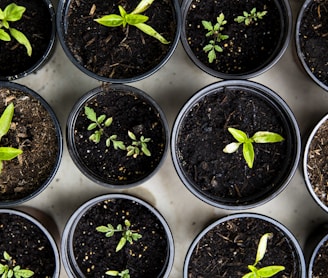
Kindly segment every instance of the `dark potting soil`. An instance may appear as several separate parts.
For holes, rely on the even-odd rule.
[[[197,0],[193,0],[190,6],[186,20],[186,34],[188,43],[191,49],[196,56],[203,64],[212,69],[219,72],[229,74],[241,74],[251,72],[270,62],[276,51],[277,47],[281,41],[283,32],[281,24],[281,17],[275,0],[223,0],[219,1]],[[210,21],[213,25],[217,22],[217,18],[223,12],[227,23],[221,33],[230,37],[226,40],[222,41],[218,44],[223,48],[223,53],[216,52],[217,58],[213,63],[209,63],[207,55],[202,48],[207,45],[212,38],[206,36],[207,32],[202,25],[202,20]],[[244,11],[250,12],[254,7],[259,11],[267,11],[267,14],[262,19],[255,22],[248,26],[234,21],[235,17],[243,15]]]
[[[122,185],[141,180],[150,174],[159,164],[164,154],[166,143],[166,137],[164,125],[155,107],[142,97],[138,97],[134,93],[124,91],[116,90],[114,91],[106,91],[89,100],[85,105],[95,110],[97,116],[104,114],[107,118],[112,117],[113,121],[110,127],[106,128],[104,133],[99,143],[95,143],[89,140],[90,135],[95,131],[88,131],[87,128],[91,122],[86,116],[82,107],[75,123],[75,134],[74,139],[77,151],[82,161],[92,174],[99,177],[99,179],[110,184]],[[146,144],[152,156],[141,154],[136,157],[131,156],[127,156],[127,151],[123,150],[115,150],[112,144],[106,148],[106,139],[112,135],[117,135],[117,140],[123,141],[126,146],[130,145],[132,142],[128,135],[128,131],[132,131],[138,139],[143,135],[146,138],[151,138],[151,141]]]
[[[20,91],[6,88],[0,88],[0,108],[1,114],[9,103],[14,103],[15,109],[10,130],[1,140],[1,146],[9,146],[23,150],[22,154],[12,160],[3,162],[3,169],[0,176],[0,201],[21,199],[25,197],[39,189],[49,177],[55,167],[59,150],[58,147],[58,140],[54,123],[48,112],[37,99]]]
[[[322,203],[328,206],[327,192],[328,174],[328,163],[327,159],[328,153],[328,140],[327,142],[328,134],[328,121],[325,121],[319,128],[313,137],[311,142],[307,159],[307,165],[308,177],[311,183],[314,192],[318,197]]]
[[[201,98],[186,114],[178,134],[177,149],[181,166],[185,172],[186,177],[193,185],[199,191],[213,199],[232,204],[246,204],[250,201],[265,196],[275,188],[287,166],[290,155],[288,149],[292,143],[288,141],[285,124],[271,104],[250,92],[234,89],[225,88],[224,91],[217,91]],[[287,139],[280,143],[262,144],[254,144],[255,158],[253,168],[249,169],[243,157],[241,146],[236,153],[227,154],[222,151],[227,144],[236,141],[228,131],[228,126],[244,131],[250,138],[256,131],[268,131],[278,133]]]
[[[49,46],[52,28],[52,23],[47,5],[41,0],[1,0],[0,7],[3,11],[8,4],[13,3],[20,6],[24,6],[26,9],[21,20],[14,22],[9,22],[10,26],[11,27],[23,32],[30,42],[32,47],[32,55],[30,58],[28,55],[25,47],[12,38],[9,42],[0,41],[0,59],[1,63],[0,68],[0,76],[12,76],[23,72],[32,67],[40,60],[47,50]]]
[[[40,277],[49,278],[53,277],[56,267],[55,255],[51,244],[46,236],[39,227],[23,217],[7,213],[0,213],[0,252],[1,256],[0,263],[7,264],[7,262],[3,260],[3,252],[5,251],[12,257],[15,264],[20,266],[24,269],[30,269],[35,273],[33,277]]]
[[[328,241],[325,241],[319,249],[314,260],[313,264],[312,273],[312,277],[315,278],[327,278],[328,276],[327,270],[328,258]]]
[[[309,68],[316,78],[317,78],[327,86],[328,86],[328,64],[327,60],[328,56],[327,52],[328,46],[328,0],[313,0],[306,10],[304,11],[304,15],[301,22],[299,35],[300,41],[300,46],[305,60]]]
[[[267,233],[273,233],[272,238],[268,240],[266,252],[263,259],[257,264],[257,268],[274,265],[281,265],[285,267],[285,270],[275,275],[276,278],[284,277],[295,278],[301,277],[300,268],[300,262],[294,245],[288,237],[284,234],[282,230],[266,221],[259,219],[245,217],[233,219],[219,224],[204,235],[195,248],[190,259],[188,270],[188,277],[191,278],[201,277],[206,278],[234,278],[241,277],[250,271],[246,266],[254,264],[258,245],[261,236]]]
[[[128,13],[132,12],[140,1],[138,0],[120,1],[86,0],[72,0],[69,6],[68,15],[68,25],[65,34],[65,39],[71,52],[77,61],[90,71],[102,77],[122,79],[123,78],[128,78],[144,74],[153,68],[165,58],[169,51],[172,44],[163,44],[133,26],[128,26],[124,28],[121,26],[113,28],[102,26],[93,20],[109,14],[119,14],[118,5],[122,5]],[[176,32],[176,21],[174,9],[171,0],[157,0],[142,14],[149,16],[149,20],[145,23],[151,26],[167,40],[173,42]]]
[[[128,269],[132,278],[152,278],[161,277],[161,271],[165,265],[168,252],[167,246],[168,240],[163,226],[156,216],[145,207],[135,201],[123,199],[111,199],[99,203],[88,210],[81,218],[75,229],[73,246],[75,258],[81,271],[88,277],[109,277],[104,273],[109,270],[114,270],[121,271]],[[111,237],[107,237],[102,233],[96,231],[96,227],[104,225],[111,224],[115,227],[120,223],[124,228],[124,222],[127,218],[131,224],[130,230],[142,235],[142,238],[132,244],[128,242],[120,251],[116,252],[116,247],[122,235],[121,233],[116,233]]]

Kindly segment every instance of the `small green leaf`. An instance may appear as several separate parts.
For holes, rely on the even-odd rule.
[[[116,248],[116,252],[120,251],[124,246],[126,243],[127,239],[124,237],[122,237],[119,242]]]
[[[215,59],[216,61],[216,54],[214,49],[211,49],[213,50],[209,51],[208,55],[209,63],[212,63]]]
[[[0,29],[0,40],[5,41],[11,41],[11,37],[10,36],[7,32],[2,29]]]
[[[272,132],[262,131],[258,131],[260,132],[256,132],[252,137],[253,141],[257,143],[274,143],[283,141],[284,139],[280,134]]]
[[[239,147],[242,143],[234,142],[231,143],[225,146],[225,149],[224,147],[223,152],[228,153],[232,153],[237,151]]]
[[[209,31],[212,31],[213,30],[213,26],[211,22],[210,21],[202,20],[202,24],[205,29]]]
[[[26,269],[20,269],[18,270],[14,270],[14,272],[15,278],[17,277],[28,278],[33,276],[34,274],[34,272],[30,270]]]
[[[137,24],[146,22],[149,18],[148,16],[136,14],[127,14],[125,18],[127,23],[131,25],[135,25]]]
[[[118,276],[119,274],[119,272],[115,270],[110,270],[106,272],[106,275],[113,276]]]
[[[229,127],[231,128],[228,128],[228,130],[231,134],[238,142],[243,143],[247,141],[248,137],[246,133],[240,130],[233,128]]]
[[[12,22],[20,20],[22,17],[22,16],[26,9],[25,7],[16,5],[15,3],[10,3],[4,10],[4,18],[8,21],[12,21]]]
[[[243,155],[245,160],[248,165],[249,168],[252,168],[253,166],[254,159],[255,155],[253,146],[251,142],[245,142],[247,143],[243,143]]]
[[[3,161],[7,161],[12,159],[23,153],[23,151],[22,150],[10,147],[0,147],[0,160]]]
[[[106,126],[104,127],[109,127],[112,123],[113,122],[113,118],[111,117],[107,119],[104,124]]]
[[[120,13],[120,14],[124,21],[126,20],[124,19],[127,14],[126,10],[120,5],[118,6]]]
[[[136,140],[136,137],[134,133],[130,131],[128,131],[128,136],[131,138],[129,139]]]
[[[133,25],[143,32],[150,36],[151,36],[158,40],[163,44],[169,44],[170,42],[168,41],[154,29],[150,26],[144,23],[140,23]]]
[[[111,143],[111,139],[109,138],[107,138],[106,141],[106,147],[110,147]]]
[[[97,122],[100,124],[104,122],[103,121],[106,119],[106,115],[102,115],[97,118]]]
[[[242,276],[242,278],[256,278],[255,274],[252,272],[250,272]]]
[[[203,48],[204,51],[207,52],[212,50],[213,49],[213,45],[209,44],[204,47]]]
[[[88,126],[87,130],[89,130],[89,131],[94,129],[98,126],[97,123],[92,123]]]
[[[141,0],[137,6],[132,12],[131,14],[138,14],[142,13],[148,9],[154,1],[155,0]]]
[[[108,15],[106,15],[100,18],[96,19],[94,19],[96,22],[107,27],[117,27],[123,24],[124,20],[120,15],[112,14]]]
[[[223,52],[223,50],[220,46],[216,45],[215,44],[214,50],[215,48],[215,51],[219,52]]]
[[[10,103],[6,108],[0,118],[0,141],[2,137],[7,134],[10,128],[10,127],[14,112],[14,104],[12,103]]]
[[[9,28],[10,33],[20,44],[24,45],[27,51],[28,56],[32,56],[32,47],[29,41],[25,35],[21,32],[14,28]]]
[[[151,153],[147,147],[148,146],[144,143],[141,144],[141,149],[143,153],[147,156],[151,156]]]
[[[256,257],[254,266],[255,265],[264,257],[266,251],[267,245],[267,240],[273,236],[272,233],[267,233],[263,235],[262,236],[259,242]]]
[[[97,117],[95,112],[92,108],[85,106],[85,113],[88,119],[94,122],[98,121],[97,120]]]
[[[286,268],[282,266],[267,266],[258,270],[257,272],[259,276],[264,278],[271,277],[284,270]]]
[[[119,149],[124,150],[126,150],[126,148],[123,141],[113,141],[113,145],[115,150]]]

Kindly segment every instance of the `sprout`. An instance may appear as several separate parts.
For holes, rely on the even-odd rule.
[[[105,273],[110,276],[115,276],[115,277],[117,276],[123,278],[130,278],[129,270],[127,269],[124,270],[120,272],[115,270],[110,270]]]
[[[13,260],[11,256],[5,251],[4,251],[3,255],[4,261],[7,263],[5,264],[1,264],[0,262],[0,274],[2,278],[13,278],[11,277],[20,278],[28,278],[33,276],[34,274],[34,272],[28,269],[23,269],[18,265],[15,264],[15,260]]]
[[[247,26],[254,22],[255,21],[259,20],[257,19],[262,19],[267,13],[267,11],[257,12],[255,7],[249,13],[245,11],[243,12],[243,16],[239,16],[234,19],[235,22],[242,23],[244,22]]]
[[[127,156],[132,156],[135,158],[141,153],[145,154],[147,156],[151,156],[151,154],[148,148],[147,147],[147,143],[150,142],[151,139],[150,138],[146,138],[143,136],[142,135],[138,141],[135,135],[135,134],[130,131],[128,131],[128,135],[132,140],[132,144],[127,147]]]

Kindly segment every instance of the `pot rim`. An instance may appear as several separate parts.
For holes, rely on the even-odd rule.
[[[85,103],[99,94],[104,92],[104,86],[99,86],[89,91],[82,96],[74,105],[69,115],[66,125],[66,138],[68,150],[71,157],[73,161],[80,171],[87,177],[97,184],[108,188],[121,189],[125,189],[137,186],[143,183],[153,177],[161,167],[163,164],[167,155],[170,137],[168,123],[165,114],[157,102],[148,94],[142,90],[132,86],[123,84],[110,84],[109,91],[119,90],[125,93],[127,92],[132,93],[136,95],[144,100],[154,108],[158,114],[163,126],[165,140],[165,144],[163,154],[161,159],[157,166],[147,175],[141,179],[123,184],[118,184],[110,183],[100,177],[96,175],[85,166],[83,161],[80,157],[74,143],[74,129],[75,123],[78,117],[78,114],[81,108]]]
[[[196,56],[191,49],[187,40],[185,19],[187,15],[188,9],[190,5],[193,0],[183,0],[181,7],[182,14],[181,37],[180,39],[183,47],[189,57],[196,66],[206,73],[215,77],[222,79],[249,79],[257,76],[267,71],[273,67],[280,59],[283,55],[287,49],[291,39],[292,33],[292,12],[289,1],[285,0],[279,0],[275,1],[279,10],[280,8],[281,18],[285,21],[281,24],[284,32],[284,36],[279,39],[283,42],[277,46],[274,54],[262,65],[254,69],[244,73],[223,73],[212,69],[201,62]],[[281,2],[279,6],[277,2]],[[283,12],[281,11],[283,8]]]
[[[51,0],[42,0],[48,9],[50,15],[51,27],[51,34],[48,46],[40,59],[32,66],[24,71],[11,76],[1,76],[0,74],[0,81],[13,81],[18,79],[23,78],[33,73],[38,70],[44,65],[45,65],[50,58],[53,53],[55,47],[56,37],[56,18],[55,9],[53,5]]]
[[[328,91],[328,84],[323,83],[320,79],[313,74],[305,60],[305,58],[301,49],[300,42],[300,32],[301,22],[303,18],[305,12],[308,7],[308,6],[312,4],[313,0],[305,0],[298,14],[296,22],[295,33],[295,40],[296,50],[298,58],[301,63],[303,68],[310,78],[319,86],[326,91]]]
[[[12,206],[16,206],[32,199],[38,195],[47,188],[54,178],[60,166],[61,161],[63,153],[63,138],[60,124],[56,115],[54,111],[47,101],[43,98],[40,94],[26,86],[16,83],[5,81],[0,81],[0,88],[7,88],[17,90],[32,96],[34,98],[39,101],[44,108],[50,116],[53,122],[57,137],[58,151],[55,163],[51,172],[48,177],[40,187],[32,193],[25,197],[17,200],[0,201],[0,208],[10,207]]]
[[[154,67],[148,71],[140,75],[127,78],[111,78],[99,75],[91,71],[86,68],[75,58],[67,45],[65,41],[65,29],[67,29],[67,25],[66,20],[67,16],[66,15],[68,11],[69,5],[72,0],[63,0],[58,3],[58,9],[56,20],[57,27],[57,31],[60,43],[66,55],[73,64],[81,71],[91,77],[99,81],[120,84],[122,84],[140,81],[152,75],[164,66],[169,60],[172,56],[176,49],[179,41],[180,35],[181,18],[180,9],[179,5],[178,0],[171,0],[175,12],[176,24],[175,36],[173,42],[172,40],[170,49],[166,55],[161,62]]]
[[[160,212],[153,206],[149,203],[139,198],[132,195],[121,193],[110,193],[95,197],[89,200],[84,203],[71,215],[64,228],[62,235],[61,247],[62,261],[67,273],[70,278],[82,278],[84,277],[80,271],[78,266],[74,258],[73,253],[73,247],[72,245],[73,237],[76,226],[84,213],[85,213],[92,207],[98,203],[106,200],[113,199],[125,199],[131,201],[137,202],[145,207],[156,216],[163,226],[166,233],[168,246],[168,251],[166,263],[163,268],[164,274],[161,273],[161,278],[168,278],[172,268],[174,260],[174,253],[175,253],[173,236],[169,226],[167,222]],[[78,272],[78,276],[76,276]]]
[[[171,155],[175,169],[180,179],[187,188],[196,196],[203,201],[215,207],[216,207],[228,210],[243,210],[259,206],[271,200],[281,193],[285,189],[295,173],[299,162],[301,150],[301,139],[300,132],[297,121],[292,111],[284,100],[276,93],[269,88],[259,83],[247,80],[226,80],[213,83],[204,87],[195,93],[183,106],[180,110],[176,118],[172,129],[171,142]],[[286,129],[290,129],[290,136],[293,140],[292,146],[293,146],[292,158],[290,165],[286,169],[285,178],[281,180],[281,184],[278,189],[274,191],[270,191],[268,196],[264,195],[259,197],[254,201],[247,204],[231,205],[210,198],[199,190],[195,188],[194,184],[185,175],[179,160],[176,146],[180,127],[185,115],[195,103],[205,96],[217,91],[218,89],[227,87],[238,88],[242,87],[252,91],[256,96],[263,98],[269,103],[274,105],[274,108],[280,111],[286,125]]]
[[[200,231],[194,239],[189,247],[184,261],[183,272],[183,277],[186,278],[188,277],[188,267],[189,263],[192,253],[200,239],[207,234],[207,232],[214,228],[219,224],[233,219],[242,218],[249,218],[260,219],[272,224],[280,229],[283,234],[290,239],[291,243],[293,243],[295,249],[295,253],[297,253],[300,266],[300,270],[302,275],[300,278],[306,278],[306,265],[305,260],[302,249],[298,241],[291,231],[285,226],[278,221],[268,216],[259,213],[247,212],[245,213],[236,213],[224,216],[215,221]]]

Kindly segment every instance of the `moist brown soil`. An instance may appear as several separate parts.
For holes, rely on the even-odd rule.
[[[69,6],[68,13],[68,24],[65,39],[71,52],[77,61],[91,72],[103,77],[121,79],[142,75],[157,66],[166,56],[170,50],[173,44],[163,44],[154,38],[147,35],[135,27],[131,26],[124,28],[121,26],[113,28],[102,26],[93,20],[108,14],[119,14],[118,5],[122,5],[128,13],[132,12],[140,1],[138,0],[107,1],[99,0],[72,0]],[[176,21],[173,3],[169,0],[157,0],[142,14],[149,16],[149,20],[145,23],[151,26],[165,38],[169,41],[173,43],[176,32]]]
[[[313,264],[312,273],[312,277],[315,278],[327,278],[328,276],[327,270],[328,258],[328,241],[325,241],[319,249],[314,260]]]
[[[167,246],[168,240],[163,226],[156,216],[145,207],[135,201],[123,199],[111,199],[99,203],[88,210],[81,218],[74,231],[73,246],[75,258],[80,269],[87,277],[109,277],[104,273],[109,270],[114,270],[121,271],[129,268],[131,277],[140,278],[160,278],[162,269],[166,262],[168,251]],[[111,224],[115,227],[119,224],[124,225],[124,219],[130,220],[131,225],[130,229],[142,235],[142,238],[130,244],[128,241],[121,251],[115,252],[117,244],[122,236],[122,233],[116,233],[111,237],[107,237],[102,233],[96,231],[96,227],[104,225]]]
[[[299,34],[300,44],[301,50],[307,65],[316,78],[326,85],[328,87],[328,64],[327,60],[328,38],[328,0],[313,0],[306,10],[304,11],[304,15],[301,21]]]
[[[26,197],[40,188],[49,177],[55,167],[59,151],[58,146],[58,139],[53,120],[47,111],[38,100],[23,92],[6,88],[0,88],[0,107],[1,115],[8,103],[14,103],[15,109],[11,127],[7,135],[3,136],[1,140],[1,146],[9,146],[23,150],[23,153],[10,161],[3,161],[3,169],[0,178],[0,201],[6,201],[17,200]]]
[[[3,259],[3,252],[6,251],[14,260],[16,265],[18,265],[25,269],[30,269],[35,273],[33,277],[53,277],[56,267],[55,255],[51,244],[46,236],[39,227],[38,227],[28,220],[20,216],[6,213],[0,213],[0,255],[1,253],[0,263],[5,264],[7,263]]]
[[[247,266],[254,264],[258,243],[262,235],[266,233],[272,233],[273,237],[268,240],[266,252],[264,257],[257,265],[258,268],[273,265],[281,265],[285,267],[285,270],[275,275],[276,278],[284,277],[295,278],[301,277],[297,255],[295,247],[289,238],[285,236],[284,232],[274,225],[264,220],[245,217],[229,220],[219,224],[205,234],[196,246],[191,256],[188,268],[188,277],[191,278],[201,277],[205,278],[224,277],[240,277],[249,272]]]
[[[177,151],[179,155],[179,162],[184,171],[187,178],[196,189],[212,199],[228,204],[237,205],[247,204],[263,197],[276,190],[284,172],[290,163],[290,150],[292,142],[288,139],[285,123],[272,105],[267,101],[247,91],[225,88],[224,91],[217,91],[203,97],[187,111],[179,131],[177,143]],[[243,157],[241,146],[236,153],[228,154],[223,152],[224,147],[230,143],[236,141],[228,131],[228,127],[233,127],[247,133],[250,138],[256,131],[268,131],[278,133],[287,139],[280,143],[262,144],[254,144],[255,158],[253,168],[249,169]]]
[[[225,0],[221,1],[193,0],[190,6],[186,20],[186,35],[188,43],[192,51],[201,62],[208,67],[216,71],[227,74],[241,74],[251,72],[270,62],[281,40],[282,28],[280,15],[275,0]],[[202,20],[211,21],[213,25],[217,22],[217,18],[221,12],[223,13],[227,22],[222,33],[230,38],[219,43],[223,50],[222,54],[217,52],[217,58],[213,63],[209,63],[207,55],[202,49],[213,38],[205,36],[207,32],[202,25]],[[245,11],[250,12],[254,7],[259,11],[266,11],[268,12],[263,18],[248,26],[235,22],[234,19]]]
[[[328,192],[327,188],[328,182],[328,163],[327,159],[328,153],[328,140],[327,142],[328,134],[328,121],[325,121],[319,128],[313,137],[311,142],[307,159],[307,170],[309,179],[314,192],[318,197],[322,203],[328,206],[328,198],[327,196]]]
[[[1,0],[0,7],[3,11],[8,4],[13,3],[25,7],[26,9],[21,20],[14,22],[9,22],[10,26],[11,27],[23,32],[30,42],[32,47],[32,57],[27,56],[26,48],[14,39],[8,42],[0,41],[0,59],[1,63],[0,70],[0,77],[13,76],[21,73],[31,68],[40,60],[47,50],[50,41],[52,29],[52,24],[47,5],[41,0]]]
[[[116,185],[122,185],[137,182],[150,174],[159,164],[165,152],[166,140],[166,135],[164,125],[156,108],[144,98],[136,95],[131,91],[126,91],[117,90],[113,91],[106,91],[89,100],[81,109],[77,118],[74,129],[75,130],[74,141],[79,157],[83,162],[84,166],[95,176],[99,178],[103,182]],[[146,138],[151,138],[151,141],[146,144],[152,156],[141,154],[136,157],[131,156],[127,156],[127,151],[123,150],[114,150],[112,143],[109,148],[106,145],[106,139],[112,135],[117,135],[117,140],[123,141],[126,146],[131,145],[131,140],[128,136],[128,131],[132,131],[138,139],[143,135]],[[94,130],[88,132],[87,128],[91,122],[86,116],[84,112],[84,106],[87,106],[95,110],[97,116],[104,114],[107,118],[112,117],[113,121],[110,127],[106,128],[104,133],[99,143],[97,144],[89,140]]]

